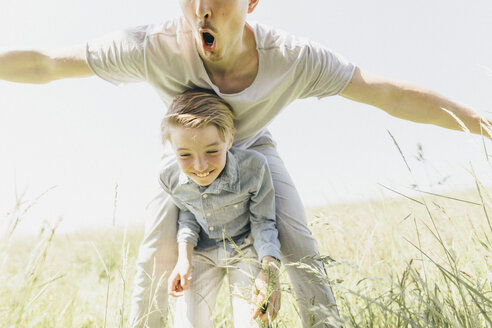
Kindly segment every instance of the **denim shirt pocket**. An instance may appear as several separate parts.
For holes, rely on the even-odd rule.
[[[222,207],[222,211],[221,211],[226,218],[227,221],[237,218],[242,215],[249,210],[249,201],[250,201],[249,197],[239,200],[234,200],[233,202],[225,204]]]

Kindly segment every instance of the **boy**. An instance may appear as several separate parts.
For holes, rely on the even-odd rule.
[[[178,161],[165,165],[160,175],[160,183],[180,209],[178,220],[178,261],[168,280],[168,293],[175,297],[184,295],[186,306],[185,314],[191,327],[214,327],[210,312],[214,307],[220,284],[227,272],[232,292],[234,327],[249,327],[255,323],[245,316],[251,306],[254,319],[262,312],[270,311],[272,320],[279,306],[280,294],[277,290],[269,296],[268,284],[278,287],[277,262],[280,257],[280,246],[275,218],[275,194],[269,169],[265,158],[260,153],[249,150],[231,149],[234,132],[234,118],[230,106],[210,90],[192,90],[183,93],[174,99],[162,123],[162,137],[164,143],[169,141]],[[256,278],[252,302],[248,301],[249,292],[245,292],[255,274]],[[265,270],[260,271],[255,262],[257,257]]]

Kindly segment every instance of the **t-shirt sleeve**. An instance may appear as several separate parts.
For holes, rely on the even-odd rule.
[[[337,53],[330,50],[325,47],[310,41],[303,49],[301,53],[301,60],[297,70],[300,70],[301,81],[304,83],[304,87],[299,98],[317,97],[321,98],[339,94],[345,88],[352,78],[356,66]]]
[[[89,40],[86,45],[86,59],[89,66],[95,74],[108,81],[115,84],[120,84],[130,82],[138,82],[146,79],[145,58],[145,47],[147,31],[147,26],[141,26],[113,33],[97,39]]]

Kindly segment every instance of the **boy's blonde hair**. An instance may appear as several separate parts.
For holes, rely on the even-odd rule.
[[[190,128],[201,128],[212,124],[217,127],[220,137],[225,141],[225,137],[234,133],[234,117],[231,106],[223,100],[212,91],[204,89],[191,89],[175,97],[168,109],[167,113],[163,119],[161,125],[162,142],[165,143],[170,139],[170,126]]]

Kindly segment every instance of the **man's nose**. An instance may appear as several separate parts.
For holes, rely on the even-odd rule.
[[[210,18],[211,14],[211,12],[209,2],[211,1],[207,0],[197,0],[195,6],[196,6],[195,11],[197,16],[203,20]]]
[[[204,171],[207,167],[206,159],[201,156],[197,156],[194,162],[194,169],[199,172],[200,172]]]

